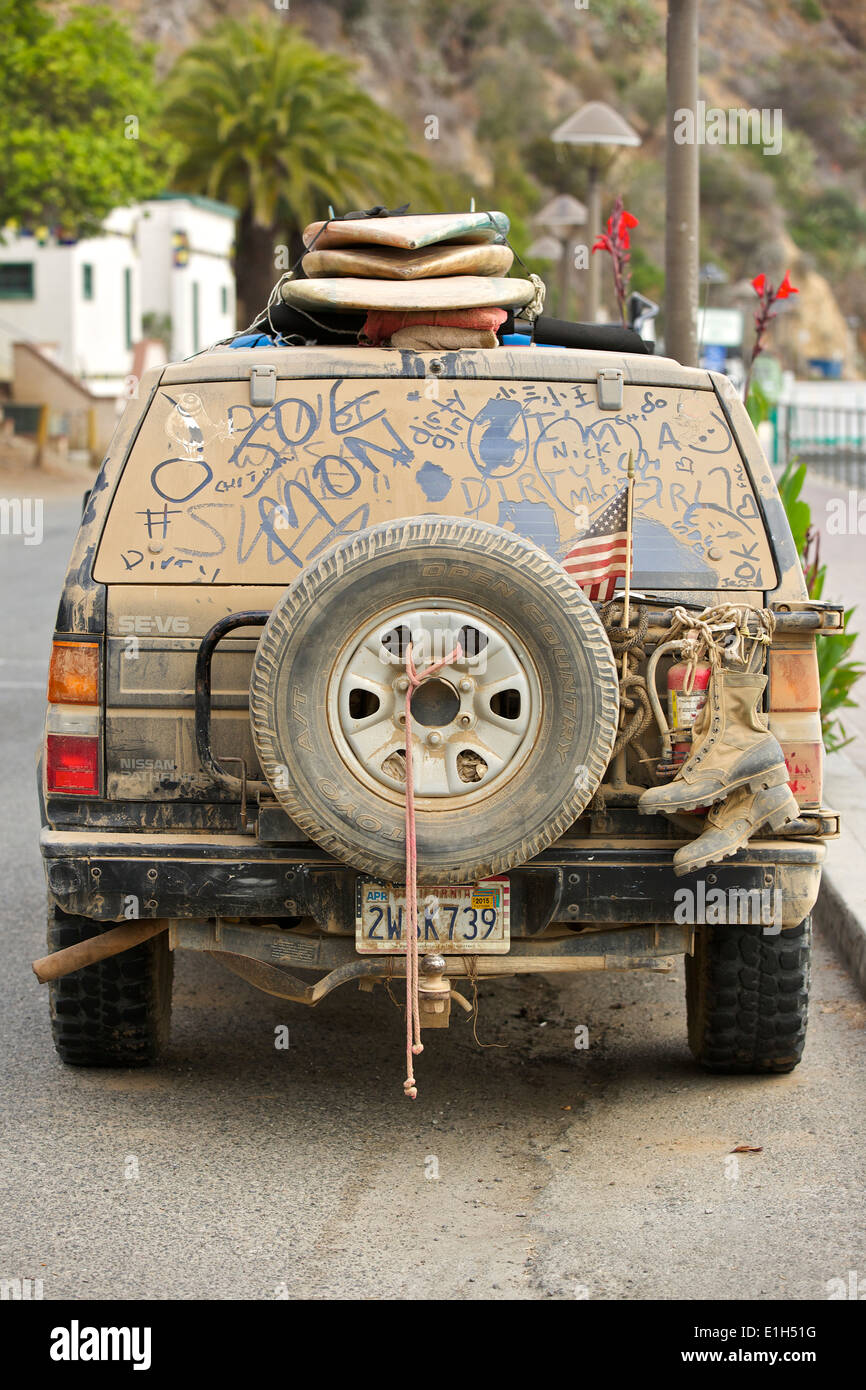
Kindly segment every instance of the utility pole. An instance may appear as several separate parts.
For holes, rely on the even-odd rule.
[[[596,236],[600,233],[602,220],[601,211],[601,173],[595,163],[591,163],[588,172],[587,203],[590,234],[590,246],[594,243]],[[588,322],[595,323],[598,319],[601,300],[601,264],[603,257],[590,254],[589,262],[588,295],[586,318]]]
[[[696,366],[698,358],[697,328],[699,247],[699,146],[697,141],[698,59],[699,0],[668,0],[667,33],[666,222],[665,253],[665,349],[667,354],[685,365]],[[680,144],[674,139],[678,126],[682,132],[683,123],[677,121],[676,112],[692,111],[692,139]]]

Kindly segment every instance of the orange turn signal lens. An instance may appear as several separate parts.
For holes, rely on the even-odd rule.
[[[54,641],[49,669],[48,698],[49,703],[97,704],[99,700],[99,643]]]
[[[821,701],[820,681],[817,657],[813,642],[812,646],[798,649],[783,649],[771,648],[769,656],[769,689],[770,709],[774,711],[816,711],[820,709]]]

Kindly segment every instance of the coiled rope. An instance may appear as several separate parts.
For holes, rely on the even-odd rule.
[[[724,660],[741,662],[744,669],[750,669],[756,650],[771,643],[776,624],[776,616],[769,610],[728,604],[705,608],[700,614],[690,613],[678,605],[673,610],[669,641],[680,640],[683,659],[689,664],[683,692],[689,695],[693,688],[696,668],[700,660],[705,657],[715,671]],[[757,631],[753,631],[751,625],[757,618]]]
[[[612,758],[629,744],[633,744],[642,761],[647,761],[646,751],[640,739],[644,731],[652,722],[652,715],[645,677],[636,672],[626,672],[620,679],[620,726],[611,754]],[[614,598],[604,605],[600,616],[615,656],[620,664],[624,652],[633,655],[641,662],[646,663],[646,653],[643,646],[649,627],[649,612],[644,606],[637,609],[635,625],[622,628],[623,600]]]

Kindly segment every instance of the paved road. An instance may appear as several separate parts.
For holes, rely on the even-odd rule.
[[[282,1296],[401,1298],[822,1298],[827,1280],[866,1270],[863,1234],[864,1007],[825,944],[819,943],[810,1039],[803,1065],[787,1079],[713,1079],[694,1069],[686,1049],[681,974],[506,982],[483,989],[479,1030],[487,1049],[478,1051],[464,1023],[433,1037],[418,1067],[422,1095],[414,1106],[402,1099],[401,1019],[380,996],[340,991],[313,1012],[261,995],[209,960],[179,956],[174,1034],[167,1062],[151,1072],[78,1071],[61,1067],[50,1046],[45,995],[28,968],[42,948],[44,900],[32,782],[49,633],[77,507],[68,490],[52,489],[43,546],[24,548],[20,539],[0,538],[0,729],[5,795],[0,806],[0,836],[5,864],[0,909],[3,950],[0,1277],[43,1278],[45,1298],[261,1299]],[[736,1176],[726,1161],[738,1142],[763,1148],[740,1158]],[[274,1028],[290,1027],[289,1051],[274,1050]],[[589,1050],[572,1047],[576,1024],[589,1027]]]

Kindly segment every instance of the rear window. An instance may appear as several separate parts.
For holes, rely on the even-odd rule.
[[[112,583],[287,584],[331,544],[373,523],[427,512],[472,517],[518,532],[560,560],[625,482],[630,449],[635,459],[634,585],[646,589],[773,588],[776,581],[772,555],[746,468],[713,392],[626,385],[621,413],[599,411],[593,384],[399,378],[386,380],[280,381],[274,407],[251,407],[247,379],[158,391],[137,438],[111,504],[93,574],[98,581]]]

